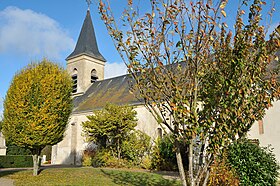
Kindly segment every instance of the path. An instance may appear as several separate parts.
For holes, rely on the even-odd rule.
[[[13,181],[12,179],[4,178],[0,178],[0,186],[14,186]]]

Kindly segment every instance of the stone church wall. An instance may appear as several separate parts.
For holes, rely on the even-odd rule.
[[[73,114],[70,119],[63,141],[52,147],[52,164],[70,164],[81,165],[83,151],[91,144],[86,143],[82,134],[82,122],[87,121],[87,115],[91,115],[93,113],[84,113],[82,114]],[[134,109],[137,111],[137,117],[138,119],[136,129],[140,130],[151,136],[153,142],[159,134],[159,131],[161,131],[160,127],[149,111],[143,106],[139,106]]]
[[[272,149],[273,147],[273,152],[276,156],[277,161],[280,163],[280,101],[276,101],[278,102],[274,102],[273,107],[269,108],[266,112],[266,114],[262,121],[255,122],[250,131],[248,134],[248,138],[253,139],[258,139],[260,143],[260,146],[266,146],[271,145]]]

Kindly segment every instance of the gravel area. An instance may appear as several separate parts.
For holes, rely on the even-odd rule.
[[[12,179],[2,178],[0,178],[0,186],[14,186],[13,181]]]

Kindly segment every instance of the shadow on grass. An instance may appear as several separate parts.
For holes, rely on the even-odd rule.
[[[117,171],[105,170],[101,169],[101,173],[102,172],[113,180],[114,183],[122,185],[126,185],[141,186],[145,185],[154,186],[176,186],[181,184],[176,180],[174,179],[175,180],[164,179],[162,176],[148,173],[130,172],[121,171]]]
[[[19,170],[4,170],[6,171],[0,170],[0,178],[3,177],[7,176],[12,175],[18,172],[24,171],[26,170],[22,170],[18,169]]]

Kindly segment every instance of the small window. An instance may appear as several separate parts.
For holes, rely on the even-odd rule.
[[[97,72],[94,68],[91,72],[91,83],[93,83],[97,81],[98,79]]]
[[[73,83],[72,92],[72,93],[76,93],[77,91],[78,76],[78,72],[76,68],[73,70],[72,79]]]
[[[259,134],[264,134],[264,131],[263,120],[259,120],[258,122],[259,126]]]

